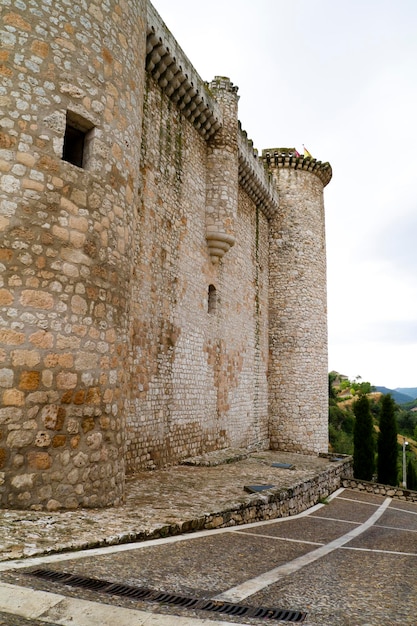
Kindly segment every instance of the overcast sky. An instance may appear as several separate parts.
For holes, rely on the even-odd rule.
[[[216,75],[228,76],[239,89],[239,118],[256,148],[295,147],[301,152],[304,143],[314,158],[332,163],[333,179],[325,190],[327,242],[329,333],[329,369],[391,388],[417,386],[417,0],[212,0],[206,3],[195,0],[155,0],[154,5],[203,80],[209,81]]]

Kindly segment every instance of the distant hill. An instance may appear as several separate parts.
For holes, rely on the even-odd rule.
[[[417,399],[417,387],[413,387],[415,388],[396,388],[395,391],[397,391],[406,395],[410,396],[413,400],[416,399]]]
[[[386,394],[391,394],[395,402],[400,405],[407,404],[411,406],[403,407],[408,410],[417,406],[417,387],[399,387],[392,389],[382,386],[370,386],[371,383],[365,383],[361,381],[361,377],[357,377],[354,381],[350,381],[348,377],[334,370],[329,373],[329,379],[339,398],[340,399],[355,399],[355,393],[360,392],[369,393],[363,388],[366,384],[373,390],[379,393]]]
[[[383,394],[391,394],[392,397],[397,404],[405,404],[410,402],[417,398],[417,388],[402,388],[390,389],[383,386],[376,386],[375,390]]]

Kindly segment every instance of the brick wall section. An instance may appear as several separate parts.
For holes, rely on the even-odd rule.
[[[0,180],[3,198],[0,215],[1,255],[0,399],[1,497],[2,506],[55,508],[117,504],[123,500],[124,470],[124,422],[126,343],[131,265],[132,235],[137,194],[141,133],[141,102],[144,82],[145,26],[146,6],[144,0],[125,0],[121,2],[38,2],[4,2],[2,7],[3,37],[3,87],[0,104],[6,113],[1,137]],[[88,165],[82,169],[61,159],[67,112],[93,126]]]
[[[305,453],[327,452],[328,442],[327,327],[325,230],[323,196],[323,180],[314,172],[304,169],[307,160],[299,158],[286,163],[285,159],[270,162],[269,166],[278,189],[280,201],[279,210],[270,221],[270,253],[269,258],[270,280],[269,315],[270,349],[269,388],[270,442],[272,448]]]

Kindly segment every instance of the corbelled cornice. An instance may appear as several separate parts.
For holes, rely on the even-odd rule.
[[[147,17],[147,36],[146,69],[166,94],[205,139],[209,139],[222,125],[222,119],[221,112],[216,102],[211,96],[206,83],[204,83],[152,5],[148,2]]]
[[[325,187],[329,183],[332,177],[332,168],[328,162],[322,162],[311,157],[306,157],[298,154],[295,149],[281,148],[276,149],[267,149],[262,151],[262,159],[268,167],[282,168],[289,168],[311,172],[319,178]]]
[[[247,133],[240,129],[238,142],[239,158],[239,182],[254,202],[261,210],[267,218],[271,218],[276,212],[278,208],[278,196],[272,180],[268,178],[261,160],[258,159],[257,152],[253,147],[252,141],[247,138]]]

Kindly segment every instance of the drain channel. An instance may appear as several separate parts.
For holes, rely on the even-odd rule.
[[[34,576],[51,582],[55,582],[71,586],[118,596],[128,597],[133,599],[177,606],[182,608],[195,609],[236,616],[254,617],[288,622],[299,623],[304,621],[307,614],[303,612],[274,608],[254,607],[226,602],[188,597],[159,591],[141,587],[135,587],[123,584],[113,583],[104,580],[96,579],[45,569],[37,569],[25,572],[25,575]]]

